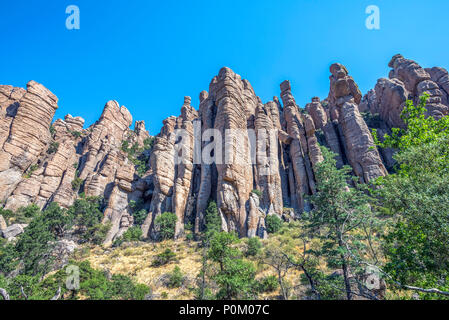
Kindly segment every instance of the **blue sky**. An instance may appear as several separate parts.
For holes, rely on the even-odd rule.
[[[68,114],[84,116],[87,126],[97,120],[106,101],[114,99],[130,110],[135,120],[145,120],[151,134],[158,134],[163,119],[171,115],[179,115],[184,95],[192,96],[194,106],[198,107],[198,96],[201,90],[207,90],[211,79],[224,66],[228,66],[251,82],[257,94],[266,102],[279,93],[279,84],[287,78],[291,81],[298,104],[302,107],[314,96],[326,97],[329,89],[329,65],[335,62],[344,63],[364,93],[375,85],[378,78],[388,76],[388,63],[393,54],[400,53],[426,67],[435,66],[449,67],[448,15],[449,0],[431,0],[425,1],[407,0],[258,0],[196,1],[166,0],[162,1],[138,0],[121,1],[89,0],[32,0],[26,1],[0,1],[0,83],[24,87],[29,80],[35,80],[43,84],[60,98],[56,118]],[[367,5],[376,5],[380,8],[381,30],[368,30],[365,26]],[[66,7],[73,4],[80,8],[81,30],[66,30]]]

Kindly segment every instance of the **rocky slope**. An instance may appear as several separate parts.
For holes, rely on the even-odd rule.
[[[177,214],[176,237],[182,236],[186,222],[191,222],[196,233],[204,226],[204,212],[210,199],[217,201],[225,231],[237,231],[240,236],[266,236],[265,216],[275,214],[287,220],[300,216],[302,212],[311,209],[305,196],[316,192],[314,173],[316,164],[323,160],[319,144],[324,144],[336,154],[337,166],[350,165],[360,181],[366,183],[378,177],[387,175],[394,163],[392,158],[393,150],[376,150],[370,128],[376,128],[381,135],[390,131],[392,127],[403,127],[400,114],[407,99],[417,100],[425,91],[431,95],[428,107],[429,116],[440,117],[449,113],[449,76],[447,71],[441,68],[424,69],[415,62],[396,54],[388,65],[392,68],[388,78],[379,79],[375,88],[363,96],[347,69],[341,63],[330,66],[330,95],[322,101],[316,97],[302,109],[296,104],[289,81],[280,84],[280,97],[263,104],[249,82],[226,67],[211,81],[209,90],[200,93],[198,110],[193,107],[190,97],[185,97],[180,116],[167,118],[155,140],[148,160],[146,174],[136,172],[136,165],[124,144],[143,148],[149,136],[143,121],[136,121],[134,130],[130,129],[132,117],[129,111],[114,100],[107,103],[99,120],[86,130],[82,118],[69,115],[52,123],[58,100],[47,88],[31,80],[26,89],[0,86],[0,198],[5,208],[13,210],[34,203],[43,208],[53,201],[67,208],[81,194],[105,197],[104,223],[111,222],[111,228],[105,243],[110,243],[134,224],[132,203],[138,203],[149,212],[142,228],[145,238],[156,238],[158,230],[155,226],[155,217],[167,211]]]

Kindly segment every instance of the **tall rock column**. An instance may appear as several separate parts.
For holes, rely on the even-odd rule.
[[[337,167],[340,168],[344,165],[342,154],[343,154],[340,144],[337,132],[335,129],[333,122],[329,119],[328,114],[322,105],[320,100],[317,96],[312,99],[312,102],[306,105],[306,109],[313,121],[316,130],[322,130],[325,138],[326,145],[332,152],[336,154]]]
[[[290,149],[289,153],[293,168],[293,177],[291,174],[289,179],[294,178],[290,183],[294,189],[295,197],[297,201],[297,208],[300,212],[310,210],[310,206],[304,201],[304,196],[313,193],[315,189],[315,180],[313,170],[313,165],[310,160],[309,149],[309,144],[306,131],[304,117],[301,113],[296,103],[291,91],[291,86],[289,81],[284,81],[281,85],[281,96],[284,106],[284,115],[288,134],[292,140],[290,144]],[[311,141],[315,159],[319,162],[320,152],[318,146],[314,146],[318,141]],[[315,128],[311,129],[310,134],[315,132]]]
[[[368,127],[359,112],[358,105],[361,101],[361,93],[352,77],[349,76],[346,68],[340,64],[333,64],[330,68],[331,73],[330,80],[330,91],[329,98],[330,108],[335,110],[338,117],[338,122],[343,136],[346,156],[356,175],[360,178],[361,182],[367,183],[373,179],[381,176],[385,176],[387,173]]]
[[[181,110],[181,115],[179,119],[179,128],[181,131],[181,140],[179,143],[180,158],[175,170],[176,174],[174,187],[173,202],[174,213],[176,214],[177,218],[175,229],[175,238],[181,237],[184,233],[185,215],[192,184],[194,167],[193,163],[195,139],[194,124],[193,120],[198,117],[198,113],[191,105],[191,97],[185,97],[184,104]]]
[[[173,189],[175,177],[175,131],[178,119],[173,116],[166,119],[159,135],[155,139],[152,153],[150,159],[153,176],[154,189],[149,211],[148,215],[142,226],[143,236],[146,238],[157,238],[157,232],[154,228],[155,219],[161,214],[172,209],[172,203]]]
[[[247,202],[254,185],[249,140],[247,129],[250,118],[258,104],[258,99],[248,82],[243,80],[229,68],[223,68],[212,81],[210,93],[214,98],[217,110],[214,126],[222,135],[222,144],[225,149],[223,162],[217,164],[218,177],[217,186],[217,202],[223,221],[223,229],[230,232],[236,231],[242,236],[247,236]]]
[[[6,108],[12,108],[17,110],[6,110],[6,113],[11,112],[16,113],[7,133],[4,130],[2,139],[3,143],[0,147],[0,200],[5,201],[20,181],[24,172],[37,162],[40,155],[46,150],[51,138],[49,128],[56,110],[58,100],[56,96],[43,86],[31,80],[27,85],[27,90],[15,106],[6,106]],[[19,90],[18,98],[24,92]],[[5,118],[1,120],[7,122],[11,119]],[[2,105],[2,112],[5,112]]]

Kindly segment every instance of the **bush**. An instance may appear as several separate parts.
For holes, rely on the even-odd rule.
[[[141,228],[137,226],[136,226],[129,228],[121,237],[114,241],[114,246],[119,246],[123,243],[125,242],[140,241],[142,237],[143,234]]]
[[[177,219],[177,216],[173,213],[169,212],[165,212],[156,218],[155,223],[157,229],[159,230],[158,235],[160,240],[164,240],[173,239],[175,234],[175,227]]]
[[[40,208],[36,205],[35,204],[31,204],[30,206],[24,207],[19,208],[16,213],[9,216],[13,219],[13,223],[25,224],[29,224],[34,218],[38,216],[41,212]],[[10,223],[11,225],[11,220]]]
[[[81,132],[77,131],[72,131],[71,134],[76,138],[80,138],[82,134]]]
[[[176,266],[173,271],[169,274],[169,277],[167,285],[170,288],[178,288],[182,286],[184,282],[184,276],[179,266]]]
[[[152,266],[157,267],[159,267],[170,263],[176,260],[176,255],[172,250],[167,248],[164,252],[161,253],[156,256],[154,262],[153,260]]]
[[[84,237],[86,239],[97,245],[100,245],[105,241],[106,237],[112,226],[111,223],[105,224],[99,223],[88,229]]]
[[[31,165],[24,175],[24,178],[27,179],[31,178],[31,177],[33,173],[34,172],[38,169],[38,165],[36,164],[32,164],[34,165]]]
[[[122,275],[114,275],[109,279],[104,271],[93,269],[88,261],[84,261],[79,263],[71,261],[70,264],[79,267],[79,273],[80,277],[79,281],[80,287],[78,291],[72,291],[66,288],[67,273],[67,269],[61,269],[55,274],[48,277],[43,281],[38,284],[36,292],[33,292],[32,299],[49,300],[55,293],[58,287],[62,288],[61,296],[70,299],[78,299],[82,298],[88,300],[143,300],[150,290],[146,285],[135,283],[130,277]]]
[[[132,214],[132,215],[134,219],[134,224],[140,226],[144,223],[145,220],[148,215],[148,214],[147,210],[143,209],[142,209],[138,211]]]
[[[54,141],[53,140],[50,144],[50,145],[47,151],[48,154],[53,154],[57,152],[59,147],[59,143]]]
[[[275,233],[280,230],[280,229],[282,225],[282,220],[276,215],[270,215],[266,217],[265,221],[267,232],[271,234]]]
[[[83,180],[81,178],[77,177],[71,182],[72,188],[72,189],[74,192],[78,192],[83,182]]]
[[[217,204],[213,201],[210,201],[206,210],[205,215],[205,234],[207,239],[209,239],[213,234],[221,231],[222,227],[222,222],[218,212]]]
[[[256,189],[252,190],[252,193],[258,196],[259,198],[262,197],[262,192]]]
[[[262,248],[262,244],[259,238],[256,237],[248,239],[247,245],[246,256],[255,256],[259,253],[261,248]]]
[[[128,153],[129,143],[127,140],[124,140],[122,143],[121,150],[127,153]]]
[[[122,238],[123,236],[124,241],[130,242],[131,241],[140,241],[142,237],[143,234],[141,228],[136,226],[130,228],[123,234]]]
[[[54,138],[56,131],[53,125],[50,125],[49,130],[51,137]]]
[[[123,152],[127,153],[129,160],[135,165],[137,175],[141,177],[149,170],[148,162],[149,160],[149,153],[144,151],[148,151],[152,147],[151,143],[152,140],[148,138],[144,142],[144,146],[145,147],[141,148],[138,143],[134,143],[131,147],[129,141],[123,140],[121,148]]]
[[[258,283],[257,287],[258,291],[262,293],[273,292],[277,290],[279,286],[279,284],[278,280],[276,276],[270,275],[272,276],[267,276],[258,281]]]

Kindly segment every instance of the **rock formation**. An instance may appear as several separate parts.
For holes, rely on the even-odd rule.
[[[449,88],[449,78],[448,73],[445,69],[436,67],[425,69],[412,60],[406,59],[401,55],[398,54],[393,57],[389,64],[391,70],[388,79],[383,78],[378,80],[375,89],[369,92],[364,98],[361,109],[375,114],[379,114],[380,118],[390,127],[404,127],[403,121],[401,120],[400,115],[405,105],[406,99],[413,100],[416,104],[421,96],[425,91],[430,95],[427,106],[428,114],[437,118],[449,114],[448,92]]]
[[[58,118],[52,125],[52,120],[57,107],[57,98],[48,90],[32,80],[26,90],[0,85],[0,138],[2,145],[0,153],[0,195],[3,200],[5,209],[15,210],[33,203],[37,204],[40,208],[45,208],[50,202],[57,202],[63,207],[69,207],[82,191],[88,196],[103,196],[108,204],[105,214],[105,221],[112,221],[112,228],[107,241],[111,241],[119,232],[123,216],[130,218],[128,205],[134,191],[132,183],[137,179],[134,174],[134,167],[122,149],[122,141],[128,140],[141,146],[149,135],[143,122],[138,122],[134,132],[129,129],[133,119],[126,107],[119,107],[117,102],[112,101],[107,104],[99,121],[87,129],[83,129],[84,121],[81,117],[66,116],[64,120]],[[78,186],[73,182],[78,181]]]
[[[449,74],[441,68],[424,69],[413,61],[396,54],[389,64],[392,69],[388,79],[382,79],[363,97],[356,83],[342,64],[333,64],[330,68],[330,92],[325,100],[315,97],[302,109],[296,103],[289,80],[280,84],[280,97],[263,104],[250,84],[228,68],[223,68],[212,80],[208,90],[200,93],[198,111],[194,108],[190,97],[185,97],[180,116],[171,116],[165,120],[151,150],[140,151],[145,167],[140,166],[134,153],[147,147],[149,135],[143,121],[137,121],[131,131],[132,116],[126,108],[113,101],[107,103],[99,120],[85,130],[83,118],[68,115],[51,123],[59,101],[49,90],[32,80],[25,89],[0,86],[0,197],[6,209],[15,210],[33,203],[43,209],[54,201],[67,208],[81,195],[104,198],[104,222],[112,226],[104,242],[110,244],[136,222],[133,216],[136,204],[149,213],[141,227],[145,238],[158,239],[157,217],[165,212],[174,212],[177,217],[175,236],[180,238],[185,232],[185,224],[190,223],[197,234],[204,228],[204,214],[210,200],[216,201],[224,230],[237,232],[242,237],[266,237],[265,217],[274,214],[287,220],[300,217],[302,212],[312,209],[305,196],[316,192],[315,172],[317,164],[323,160],[320,144],[334,151],[338,168],[348,164],[361,182],[367,183],[386,174],[393,167],[392,150],[376,150],[370,128],[376,128],[382,136],[394,127],[404,127],[400,115],[407,99],[417,100],[425,92],[429,92],[428,114],[435,117],[449,114]],[[0,219],[0,229],[8,228]]]

